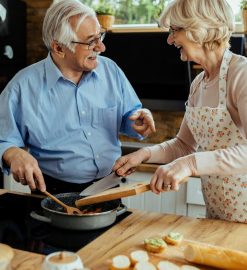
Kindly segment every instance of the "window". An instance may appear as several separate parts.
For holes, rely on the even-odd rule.
[[[115,24],[148,24],[157,23],[160,14],[166,5],[170,0],[104,0],[80,0],[84,3],[87,4],[96,10],[98,6],[107,7],[112,6],[115,10]]]
[[[98,6],[107,7],[112,7],[115,11],[115,15],[116,19],[115,24],[151,24],[156,23],[158,19],[160,14],[164,8],[171,0],[80,0],[84,3],[90,6],[96,10]],[[240,9],[240,4],[241,0],[227,0],[233,9],[235,16],[235,20],[240,23],[242,21]]]
[[[231,7],[232,7],[235,17],[235,21],[238,22],[242,22],[240,7],[240,4],[241,0],[227,0]]]

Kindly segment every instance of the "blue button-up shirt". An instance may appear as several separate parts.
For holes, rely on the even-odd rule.
[[[0,165],[4,172],[8,172],[2,162],[2,154],[10,147],[28,147],[30,153],[36,158],[43,173],[62,180],[75,183],[85,183],[109,174],[115,161],[121,154],[120,142],[118,138],[120,132],[129,136],[141,138],[131,127],[132,122],[128,118],[132,113],[141,107],[141,103],[129,82],[119,67],[112,60],[99,55],[97,68],[85,75],[77,85],[64,77],[48,54],[47,58],[18,72],[6,87],[0,96]]]

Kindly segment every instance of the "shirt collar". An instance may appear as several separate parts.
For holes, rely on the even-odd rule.
[[[102,60],[101,56],[98,55],[98,64],[96,68],[89,72],[88,72],[84,78],[89,79],[92,75],[95,78],[102,79],[102,73],[100,71],[101,68],[100,67],[102,64]]]
[[[98,57],[97,55],[98,63],[97,67],[93,70],[92,69],[92,73],[96,78],[100,79],[104,79],[102,77],[103,73],[101,72],[100,71],[102,67],[101,68],[102,62],[102,56],[98,55]]]
[[[50,54],[50,52],[45,60],[45,70],[47,82],[47,85],[48,89],[51,89],[56,83],[59,79],[59,78],[63,77],[63,75],[59,69],[55,64],[53,61],[51,56]]]
[[[56,83],[60,78],[62,78],[66,79],[63,75],[62,73],[53,61],[51,56],[50,54],[50,52],[45,60],[45,69],[47,81],[47,85],[48,89],[51,89]],[[98,65],[95,69],[91,71],[81,80],[79,84],[83,81],[83,79],[88,79],[92,76],[95,78],[101,79],[101,75],[98,69],[101,61],[100,62],[100,58],[99,61]]]

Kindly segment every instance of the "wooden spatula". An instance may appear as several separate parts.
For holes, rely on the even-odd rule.
[[[64,208],[69,215],[76,214],[74,215],[78,214],[82,214],[82,212],[78,209],[74,207],[69,206],[65,204],[57,198],[48,192],[47,191],[43,191],[43,193],[59,204]]]
[[[125,197],[136,195],[150,190],[150,182],[139,182],[141,183],[136,183],[120,187],[110,189],[106,191],[90,196],[75,201],[75,205],[78,207],[97,203],[107,201],[109,201]]]

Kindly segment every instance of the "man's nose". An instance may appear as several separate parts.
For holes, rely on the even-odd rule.
[[[95,45],[94,51],[99,52],[103,52],[107,49],[106,48],[103,42],[101,41],[100,40],[96,46]]]

